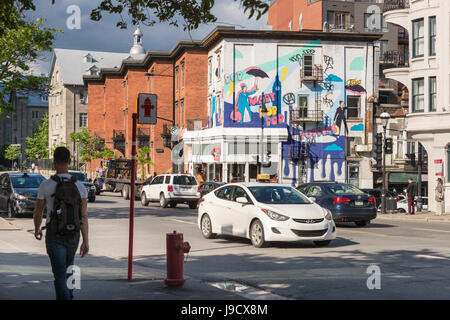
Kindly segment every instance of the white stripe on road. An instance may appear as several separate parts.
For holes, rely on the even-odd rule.
[[[442,230],[433,229],[419,228],[412,228],[415,230],[423,230],[428,231],[439,232],[450,233],[450,231]]]
[[[420,255],[416,255],[414,256],[420,258],[433,259],[448,260],[449,260],[449,259],[445,257],[433,256],[428,255],[424,255],[418,254]]]
[[[5,241],[0,239],[0,242],[2,242],[4,245],[1,246],[1,247],[5,247],[3,246],[5,245],[11,247],[12,248],[17,252],[26,253],[26,251],[25,251],[20,248],[9,243]]]
[[[175,219],[169,219],[169,220],[178,222],[187,224],[196,225],[198,224],[196,223],[191,222]]]

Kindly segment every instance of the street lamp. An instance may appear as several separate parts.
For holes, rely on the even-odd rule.
[[[384,214],[386,213],[386,131],[387,127],[390,117],[389,113],[385,112],[383,112],[380,116],[383,128],[383,162],[382,171],[383,183],[382,194],[381,209],[381,213]]]
[[[261,111],[260,109],[261,115],[261,157],[259,160],[259,174],[262,174],[262,167],[264,152],[264,121],[268,114],[268,111],[265,104],[265,99],[264,92],[262,92],[261,97]]]

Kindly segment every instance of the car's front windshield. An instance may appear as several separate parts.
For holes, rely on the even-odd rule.
[[[343,184],[335,183],[337,184],[328,185],[329,190],[334,194],[364,194],[364,192],[357,188],[352,185],[347,184]]]
[[[303,195],[298,191],[291,187],[285,186],[256,186],[252,187],[248,187],[248,188],[258,202],[269,204],[308,204],[312,203],[308,198]]]
[[[11,179],[12,184],[14,188],[28,188],[32,189],[35,188],[39,188],[40,184],[44,181],[47,180],[42,176],[12,176]]]
[[[69,172],[71,175],[77,178],[77,180],[82,182],[86,181],[86,177],[84,173],[80,172]]]

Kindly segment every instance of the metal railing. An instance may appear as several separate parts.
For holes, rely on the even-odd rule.
[[[298,107],[294,107],[290,112],[291,121],[294,123],[298,122],[302,122],[321,121],[323,117],[323,111],[321,110],[310,109]]]
[[[322,65],[315,65],[311,68],[307,68],[303,67],[301,73],[301,81],[317,81],[322,82],[323,80],[323,69]]]
[[[410,1],[408,0],[385,0],[384,3],[383,8],[383,12],[386,12],[394,10],[406,9],[410,7]]]
[[[409,67],[409,60],[408,55],[407,55],[396,50],[391,50],[393,51],[386,51],[381,57],[381,62],[387,64],[391,64],[397,67]]]

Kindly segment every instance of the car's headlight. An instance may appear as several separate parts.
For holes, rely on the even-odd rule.
[[[15,196],[18,200],[23,200],[21,201],[28,199],[26,197],[17,193],[14,194]]]
[[[325,219],[331,221],[333,219],[331,211],[327,209],[323,208],[322,208],[325,215]]]
[[[289,217],[285,216],[267,209],[261,209],[261,211],[265,213],[270,219],[278,221],[285,221],[289,219]]]

